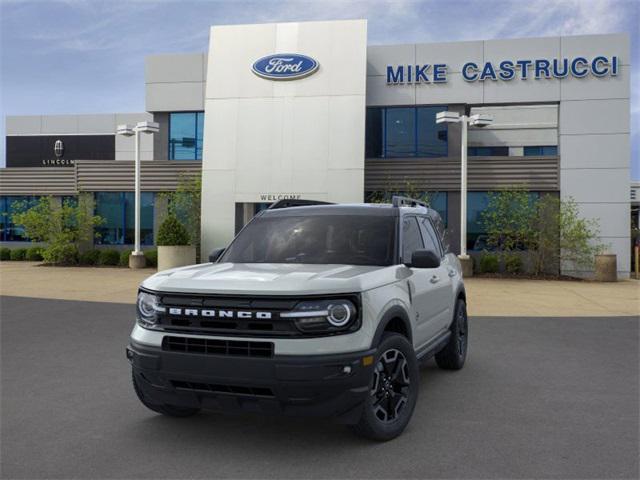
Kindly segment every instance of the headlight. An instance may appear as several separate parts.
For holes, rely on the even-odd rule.
[[[347,299],[327,299],[329,300],[306,301],[299,303],[293,311],[281,313],[279,317],[294,319],[296,326],[302,331],[308,333],[328,333],[346,330],[355,326],[358,319],[357,311],[356,307],[352,301]]]
[[[143,291],[139,291],[137,299],[137,319],[139,324],[144,327],[152,327],[158,322],[157,314],[165,311],[165,308],[160,305],[160,300],[158,296]]]

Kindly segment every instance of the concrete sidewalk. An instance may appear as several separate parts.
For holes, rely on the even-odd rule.
[[[640,281],[631,280],[614,283],[600,283],[580,281],[558,281],[470,278],[465,281],[467,290],[469,313],[474,316],[556,317],[619,316],[640,315]],[[121,303],[135,303],[138,284],[145,278],[155,272],[151,269],[137,270],[103,267],[96,268],[84,267],[47,267],[31,262],[0,262],[0,294],[10,296]]]

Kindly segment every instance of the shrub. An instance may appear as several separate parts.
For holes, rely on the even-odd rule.
[[[159,227],[158,234],[157,244],[161,246],[178,246],[189,245],[189,233],[175,215],[169,214]]]
[[[51,197],[41,197],[38,202],[33,206],[26,202],[21,202],[14,206],[11,218],[14,224],[23,226],[25,235],[33,241],[42,242],[48,244],[43,249],[43,260],[47,263],[58,263],[58,259],[62,264],[76,263],[78,256],[78,248],[81,242],[92,239],[94,235],[93,228],[100,225],[103,221],[99,216],[93,215],[93,198],[87,194],[80,194],[77,200],[64,200],[61,206]]]
[[[129,257],[132,252],[131,250],[125,250],[120,253],[119,262],[119,266],[126,267],[128,267],[129,263]]]
[[[11,252],[11,251],[9,248],[3,247],[1,248],[0,249],[0,261],[3,261],[10,260]]]
[[[26,256],[27,250],[26,248],[17,248],[12,250],[11,249],[10,258],[13,261],[21,261],[25,260]]]
[[[86,265],[94,265],[98,264],[99,259],[100,255],[100,251],[96,249],[86,251],[81,254],[79,259],[81,264]]]
[[[103,265],[118,266],[120,258],[120,254],[117,250],[113,250],[109,249],[110,250],[103,250],[99,251],[99,255],[98,262],[99,265]]]
[[[27,249],[26,258],[26,260],[31,261],[40,261],[43,259],[42,254],[42,248],[40,247],[31,247]]]
[[[148,250],[143,252],[145,257],[147,266],[156,267],[157,267],[157,259],[158,257],[157,250]]]
[[[505,257],[505,270],[509,273],[513,274],[517,274],[522,273],[523,269],[523,264],[521,256],[514,254],[506,254]]]
[[[479,266],[481,273],[497,273],[499,270],[499,259],[496,254],[484,253],[480,258]]]
[[[58,244],[52,244],[42,251],[43,260],[47,263],[58,265],[70,265],[77,264],[78,262],[79,253],[77,247],[73,244],[60,245]]]

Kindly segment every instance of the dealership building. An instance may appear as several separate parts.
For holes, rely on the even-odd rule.
[[[472,251],[483,248],[482,214],[490,191],[512,186],[525,187],[533,197],[548,194],[574,198],[583,217],[599,219],[601,241],[617,256],[619,277],[630,276],[630,48],[628,35],[620,34],[393,45],[368,45],[366,20],[338,21],[218,26],[211,27],[209,51],[202,53],[149,56],[145,61],[146,112],[131,114],[12,116],[6,118],[6,168],[0,171],[2,243],[10,246],[24,240],[20,227],[12,224],[10,214],[13,203],[43,195],[65,198],[85,193],[94,196],[96,212],[105,219],[98,243],[123,247],[133,242],[133,138],[115,135],[117,124],[156,121],[161,126],[158,134],[141,136],[142,179],[142,243],[150,246],[167,203],[159,193],[174,190],[182,175],[202,175],[202,250],[223,246],[257,212],[280,198],[302,198],[341,202],[361,202],[388,192],[429,192],[431,206],[439,211],[448,226],[453,251],[459,250],[461,130],[459,124],[436,124],[438,111],[490,115],[494,120],[488,127],[468,129],[468,153],[467,248]]]

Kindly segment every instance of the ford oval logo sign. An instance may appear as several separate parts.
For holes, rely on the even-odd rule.
[[[283,53],[266,56],[259,59],[252,65],[252,71],[260,77],[273,80],[292,80],[306,77],[316,72],[319,66],[318,62],[312,58],[304,55]]]

